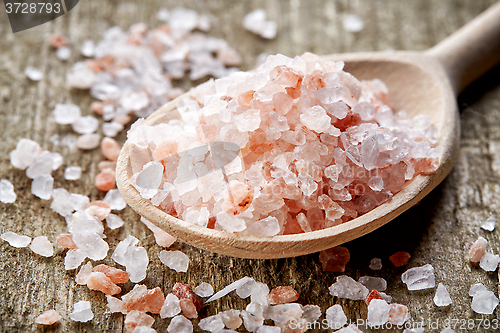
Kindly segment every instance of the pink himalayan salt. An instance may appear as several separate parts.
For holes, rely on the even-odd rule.
[[[98,170],[101,171],[105,169],[110,169],[115,170],[116,168],[116,162],[114,161],[100,161],[98,164]]]
[[[192,300],[188,299],[182,299],[179,301],[179,305],[182,311],[183,315],[187,318],[191,319],[195,319],[198,318],[198,312],[195,305]]]
[[[105,264],[101,264],[96,266],[91,270],[94,272],[101,272],[105,274],[112,282],[116,284],[121,283],[125,283],[129,280],[130,274],[131,273],[129,273],[117,268],[109,266]]]
[[[93,272],[87,277],[86,282],[89,289],[94,290],[100,291],[108,295],[112,295],[117,294],[121,292],[121,288],[112,282],[111,279],[101,272]]]
[[[409,260],[411,257],[411,256],[408,252],[404,251],[399,251],[390,256],[389,259],[394,266],[396,267],[400,267],[408,264]]]
[[[117,161],[119,155],[121,150],[121,147],[117,141],[113,139],[108,137],[104,137],[101,142],[101,151],[105,158],[111,161]]]
[[[383,300],[383,298],[377,290],[372,290],[368,295],[365,300],[366,305],[369,305],[372,299],[377,299]]]
[[[484,255],[486,251],[487,241],[484,237],[479,237],[472,245],[469,252],[469,260],[473,263],[479,263]]]
[[[203,304],[201,300],[193,291],[191,287],[187,284],[180,283],[176,283],[173,288],[172,290],[172,294],[176,296],[179,300],[188,299],[192,301],[196,308],[197,313],[198,312],[202,309]]]
[[[59,234],[56,239],[59,244],[65,248],[72,249],[77,249],[77,245],[73,242],[72,235],[73,234]]]
[[[52,35],[49,42],[52,47],[56,49],[58,49],[62,47],[67,45],[67,39],[63,36],[60,34],[55,34],[53,35]]]
[[[62,318],[59,313],[55,310],[51,309],[46,311],[40,315],[36,318],[35,323],[40,325],[47,326],[58,324]]]
[[[404,305],[395,303],[391,303],[390,305],[389,316],[389,322],[395,325],[403,325],[409,317],[408,311],[408,307]]]
[[[91,261],[89,261],[89,262],[81,267],[78,273],[75,278],[76,283],[80,285],[87,285],[87,280],[93,270],[93,267]]]
[[[242,183],[236,181],[230,183],[228,191],[227,196],[222,204],[222,209],[229,214],[237,215],[247,210],[252,202],[254,196],[253,191],[251,187]]]
[[[123,305],[123,309],[124,313],[126,313],[134,310],[159,314],[165,299],[164,295],[161,289],[158,287],[148,290],[146,286],[142,285],[135,285],[133,289],[127,294],[122,296]]]
[[[269,305],[273,305],[289,303],[296,301],[299,297],[299,293],[291,286],[279,286],[271,290],[267,296],[267,300]]]
[[[103,169],[95,178],[95,185],[99,190],[107,192],[115,187],[116,183],[115,175],[115,171],[112,169],[107,168],[109,169]]]
[[[322,266],[323,271],[337,272],[340,273],[344,272],[346,264],[350,261],[350,254],[348,249],[341,246],[336,246],[338,247],[331,248],[320,252],[319,256]]]
[[[92,112],[98,115],[102,116],[103,112],[104,103],[96,101],[95,101],[93,102],[92,102],[90,107]]]
[[[138,326],[142,326],[151,327],[153,324],[155,320],[152,316],[150,316],[143,312],[134,310],[126,314],[125,321],[126,329],[127,333],[132,333],[133,330]]]
[[[92,216],[96,217],[100,220],[102,221],[103,220],[109,215],[111,211],[109,203],[108,203],[104,201],[96,200],[98,201],[93,201],[88,204],[85,210],[85,212]]]

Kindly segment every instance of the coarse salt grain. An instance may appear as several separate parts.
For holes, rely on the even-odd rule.
[[[353,14],[349,14],[343,19],[342,24],[344,29],[349,32],[357,32],[361,31],[364,27],[364,23],[362,19],[357,15]]]
[[[380,258],[375,258],[371,259],[369,267],[372,270],[381,270],[382,268],[382,262]]]
[[[81,111],[80,107],[74,104],[68,103],[70,104],[65,104],[57,103],[52,113],[57,124],[64,125],[71,124],[78,120],[81,116]]]
[[[419,290],[431,288],[435,287],[435,282],[434,269],[432,265],[426,263],[426,265],[409,269],[402,274],[402,282],[407,285],[408,290]]]
[[[1,179],[0,182],[0,201],[4,203],[14,203],[17,197],[14,188],[13,184],[9,181],[5,179]]]
[[[80,179],[82,171],[81,167],[75,166],[71,166],[66,168],[64,174],[64,178],[67,180],[76,180]]]
[[[45,257],[49,257],[53,256],[54,252],[52,243],[50,243],[50,242],[46,236],[41,236],[34,238],[31,243],[30,248],[32,251],[40,255]]]
[[[481,223],[480,227],[485,230],[489,231],[493,231],[495,229],[496,223],[496,219],[494,215],[490,215],[485,221]]]
[[[486,271],[494,271],[498,268],[500,261],[500,257],[499,255],[495,255],[491,253],[487,252],[486,251],[480,261],[479,266]]]
[[[43,78],[43,74],[38,68],[31,66],[27,66],[24,71],[24,73],[30,80],[35,81],[39,81]]]
[[[53,325],[59,323],[62,318],[59,313],[55,310],[51,309],[51,310],[46,311],[37,317],[35,321],[36,324],[47,326]]]
[[[203,297],[209,297],[213,295],[214,294],[214,290],[211,284],[204,282],[202,282],[202,283],[193,289],[193,290],[198,296]]]
[[[74,304],[74,310],[69,316],[71,320],[79,322],[87,322],[93,319],[94,318],[94,314],[93,314],[91,309],[91,305],[89,301],[81,301]]]
[[[331,307],[329,307],[326,311],[325,317],[328,323],[329,327],[335,330],[337,330],[341,328],[347,324],[347,318],[345,314],[341,305],[337,304],[336,304]]]
[[[13,232],[4,232],[0,237],[2,239],[6,241],[12,246],[17,248],[21,248],[26,247],[30,244],[31,240],[31,238],[27,236],[21,235],[19,235]]]
[[[472,245],[469,251],[469,260],[473,263],[479,263],[484,255],[486,251],[487,241],[484,237],[479,237]]]
[[[54,179],[51,175],[43,174],[35,177],[32,182],[31,186],[31,190],[32,194],[44,200],[49,200],[51,197],[51,195],[53,187]]]
[[[189,257],[181,251],[168,251],[162,250],[158,255],[162,263],[168,267],[178,272],[187,272],[189,264]]]
[[[329,287],[330,295],[354,300],[364,300],[367,296],[369,294],[369,290],[362,284],[345,275],[341,275],[336,278],[336,282]]]
[[[436,306],[441,306],[439,307],[451,305],[452,301],[450,295],[445,286],[441,283],[439,283],[434,297],[433,300]]]

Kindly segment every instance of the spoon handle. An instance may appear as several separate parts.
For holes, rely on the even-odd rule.
[[[443,65],[447,73],[456,94],[460,93],[463,89],[493,66],[500,61],[500,2],[498,2],[451,35],[433,47],[427,50],[426,54],[437,58]]]

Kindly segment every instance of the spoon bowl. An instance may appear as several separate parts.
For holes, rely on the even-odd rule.
[[[436,148],[439,160],[438,171],[428,176],[418,175],[388,201],[359,217],[343,224],[325,229],[306,233],[268,237],[236,234],[198,226],[173,217],[140,196],[139,192],[128,181],[137,170],[137,165],[144,157],[139,156],[134,144],[127,142],[123,146],[117,165],[117,183],[124,200],[138,213],[165,231],[192,245],[212,252],[245,258],[279,258],[303,255],[328,249],[364,235],[387,223],[418,202],[442,181],[451,170],[459,147],[460,126],[456,98],[457,93],[500,59],[500,2],[441,43],[426,52],[380,52],[343,54],[324,56],[324,60],[345,61],[345,70],[361,80],[379,78],[387,85],[392,108],[396,111],[404,110],[410,118],[420,114],[429,115],[438,132]],[[178,117],[176,106],[189,92],[159,108],[145,120],[148,125],[156,125]],[[473,48],[476,52],[464,52]]]

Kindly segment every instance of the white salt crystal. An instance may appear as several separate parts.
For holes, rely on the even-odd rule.
[[[240,314],[243,320],[243,323],[246,330],[250,332],[255,332],[255,330],[259,327],[263,325],[264,319],[261,317],[253,315],[248,312],[243,310]]]
[[[5,179],[1,179],[0,182],[0,201],[4,203],[14,203],[17,197],[15,191],[14,193],[14,188],[13,184],[9,181]]]
[[[120,132],[124,129],[124,125],[123,125],[120,123],[112,121],[113,122],[105,122],[102,126],[102,131],[105,136],[110,137],[114,137]]]
[[[82,171],[81,167],[75,166],[71,166],[66,168],[64,174],[64,178],[67,180],[76,180],[80,179]]]
[[[14,167],[19,169],[24,170],[33,163],[36,157],[40,154],[41,150],[40,146],[37,142],[27,139],[22,139],[18,141],[16,148],[10,154],[10,162]]]
[[[327,309],[325,317],[328,323],[328,326],[333,329],[337,330],[341,328],[347,324],[347,318],[345,314],[341,305],[337,304],[336,304]]]
[[[225,230],[229,232],[238,232],[242,231],[246,229],[246,224],[244,220],[234,216],[234,215],[226,213],[227,212],[221,212],[216,215],[216,220],[219,225]]]
[[[350,325],[338,331],[335,332],[337,333],[364,333],[359,329],[357,328],[356,324],[350,324]]]
[[[372,270],[381,270],[382,268],[382,262],[380,258],[375,258],[371,259],[369,267]]]
[[[433,300],[437,307],[438,306],[447,306],[451,304],[452,302],[450,295],[445,286],[441,283],[439,283],[437,288],[436,291],[435,298],[434,296]]]
[[[168,251],[162,250],[158,255],[162,263],[171,269],[175,270],[177,272],[187,272],[189,264],[189,257],[181,251]]]
[[[74,234],[77,233],[81,234],[88,233],[93,233],[99,235],[103,234],[104,228],[101,221],[96,217],[84,211],[81,210],[74,213],[71,222],[73,223],[68,223],[69,232]]]
[[[420,290],[424,289],[433,288],[435,284],[434,268],[430,264],[426,264],[426,265],[419,267],[412,268],[408,270],[402,274],[402,282],[406,284],[409,290]]]
[[[113,230],[119,228],[124,225],[124,221],[117,215],[113,214],[109,214],[106,218],[106,223],[109,228]]]
[[[62,216],[67,216],[72,213],[75,209],[73,207],[73,203],[70,195],[66,189],[62,188],[52,189],[52,196],[53,200],[52,200],[50,208],[54,211],[58,213]]]
[[[71,124],[74,131],[80,134],[89,134],[93,133],[98,129],[99,123],[98,119],[92,116],[88,115],[89,116],[84,116],[80,117],[73,122]]]
[[[93,260],[101,260],[105,258],[109,249],[109,245],[95,232],[87,232],[83,233],[73,233],[73,241],[77,246],[79,250],[83,253],[89,258]]]
[[[253,286],[256,282],[253,278],[249,278],[245,283],[241,285],[236,289],[236,293],[240,298],[244,299],[250,296],[252,291]]]
[[[368,325],[372,326],[376,326],[385,324],[389,320],[389,316],[390,306],[385,300],[376,299],[372,299],[368,307],[368,315],[367,319]]]
[[[30,80],[35,81],[40,81],[43,77],[43,73],[38,69],[32,66],[27,66],[24,72],[25,74]]]
[[[483,291],[475,294],[472,301],[471,306],[472,310],[477,313],[484,314],[492,314],[499,303],[498,299],[493,292],[489,291]]]
[[[259,128],[261,120],[260,115],[260,110],[256,109],[250,109],[246,111],[235,117],[235,124],[239,131],[243,132],[246,131],[254,131]]]
[[[167,332],[170,333],[192,333],[193,331],[193,326],[190,320],[186,319],[183,315],[178,315],[171,320],[169,325],[167,328]]]
[[[421,327],[416,327],[418,328],[414,328],[410,329],[410,328],[404,330],[403,333],[424,333],[425,331],[425,329]]]
[[[238,280],[232,283],[221,290],[208,299],[205,303],[208,303],[218,299],[224,296],[237,289],[249,281],[253,281],[253,279],[249,277],[245,277],[243,278]]]
[[[259,35],[264,38],[269,39],[274,39],[277,33],[277,23],[273,21],[266,21],[266,12],[262,9],[256,9],[245,16],[243,20],[243,27],[247,30],[254,33]]]
[[[30,244],[31,240],[31,238],[27,236],[17,234],[11,231],[3,233],[0,237],[0,238],[6,241],[12,246],[17,248],[21,248],[26,247]]]
[[[364,27],[364,23],[362,19],[358,16],[354,14],[348,14],[344,19],[342,23],[345,30],[349,32],[357,32],[361,31]]]
[[[273,320],[276,325],[281,325],[286,323],[293,319],[297,319],[301,317],[303,312],[300,304],[296,303],[289,303],[287,304],[283,304],[265,307],[264,308],[263,315],[265,319],[269,319]]]
[[[478,293],[484,291],[488,291],[486,287],[481,283],[478,283],[471,286],[469,292],[469,296],[473,297],[474,296]]]
[[[34,252],[42,256],[49,257],[51,257],[54,253],[53,246],[50,242],[46,236],[41,236],[34,238],[30,246],[30,249]]]
[[[251,299],[251,303],[258,304],[262,304],[260,305],[266,306],[268,305],[267,298],[267,297],[269,293],[269,288],[266,284],[259,282],[255,282],[252,286],[252,288],[250,294]]]
[[[69,200],[71,204],[73,210],[77,211],[82,210],[83,210],[87,207],[90,202],[90,199],[86,196],[78,194],[72,193],[69,196]]]
[[[126,259],[125,254],[128,248],[132,246],[134,246],[138,244],[139,240],[133,236],[129,235],[125,240],[119,242],[119,243],[116,247],[111,257],[115,262],[123,266],[126,266]]]
[[[163,305],[160,311],[160,316],[162,319],[169,318],[173,317],[177,315],[181,312],[180,303],[180,302],[177,296],[176,296],[171,293],[168,293],[166,297]]]
[[[123,301],[117,298],[110,295],[106,295],[107,301],[108,302],[107,305],[111,313],[122,312],[123,308]]]
[[[198,324],[198,325],[201,329],[205,331],[209,331],[214,333],[218,332],[223,329],[224,329],[225,326],[220,316],[218,315],[213,315],[200,320]]]
[[[310,108],[300,115],[300,121],[307,127],[311,130],[321,133],[327,130],[330,126],[331,118],[327,115],[325,110],[321,106],[317,105]]]
[[[158,332],[154,329],[150,327],[144,326],[137,326],[133,329],[132,333],[155,333]]]
[[[370,290],[384,291],[387,287],[387,282],[385,279],[376,277],[367,276],[363,276],[358,279],[358,281],[364,285]]]
[[[100,145],[101,137],[99,134],[95,133],[91,134],[84,134],[78,137],[77,142],[76,144],[77,148],[84,150],[92,150],[96,148]]]
[[[93,71],[83,62],[76,62],[73,66],[70,72],[66,76],[66,83],[69,88],[84,89],[89,89],[93,84],[95,79],[95,75]]]
[[[94,316],[91,309],[91,305],[89,301],[81,301],[74,304],[74,309],[72,313],[70,315],[70,319],[74,321],[81,322],[87,322],[93,319],[95,317]]]
[[[78,120],[81,116],[81,110],[79,106],[74,104],[65,104],[57,103],[52,113],[57,124],[64,125],[71,124]]]
[[[259,327],[258,327],[255,332],[256,333],[278,333],[282,332],[281,328],[277,326],[270,326],[264,325]]]
[[[495,229],[496,223],[496,219],[494,215],[491,215],[482,223],[480,227],[485,230],[489,231],[493,231]]]
[[[161,9],[157,12],[156,17],[157,19],[166,23],[168,23],[168,22],[170,18],[170,12],[165,8],[159,8]]]
[[[321,316],[322,312],[320,307],[316,305],[305,305],[302,309],[303,311],[302,318],[306,319],[307,322],[310,323],[316,322]]]
[[[83,42],[80,50],[82,55],[86,57],[92,57],[94,54],[95,45],[93,41],[89,39],[88,39]]]
[[[87,255],[82,251],[78,249],[71,249],[66,253],[65,260],[65,270],[70,270],[78,268],[83,261],[87,258]]]
[[[346,298],[354,300],[365,300],[369,293],[369,290],[362,284],[345,275],[341,275],[336,278],[336,282],[329,287],[330,295],[342,298]]]
[[[146,276],[147,268],[149,261],[147,250],[143,247],[129,246],[126,251],[124,256],[126,264],[125,264],[127,273],[130,273],[130,282],[137,283],[143,280]]]
[[[33,179],[31,186],[31,190],[32,194],[44,200],[49,200],[51,197],[51,192],[52,194],[54,180],[52,176],[44,174],[45,175],[39,175]]]
[[[500,262],[500,256],[498,255],[493,255],[492,253],[486,252],[485,253],[483,257],[482,257],[480,261],[479,266],[486,271],[494,271],[497,269]]]
[[[143,170],[137,174],[137,177],[135,183],[139,191],[141,196],[146,199],[150,199],[155,196],[158,192],[159,187],[162,181],[163,174],[164,168],[161,163],[152,161],[143,166]]]
[[[454,330],[449,327],[447,327],[443,329],[440,333],[455,333],[455,330]]]
[[[65,61],[69,59],[71,55],[71,49],[65,46],[61,47],[56,50],[56,57],[60,60]]]
[[[269,216],[265,218],[257,221],[250,224],[248,231],[249,232],[254,235],[267,236],[273,236],[279,233],[281,230],[280,224],[277,218],[272,216]]]
[[[81,267],[75,278],[76,283],[80,285],[87,285],[87,280],[93,270],[92,262],[90,261],[89,260],[86,264]]]
[[[214,290],[211,284],[204,282],[203,282],[195,288],[193,289],[194,293],[201,297],[208,297],[213,295],[214,291]]]
[[[113,189],[109,191],[108,191],[105,196],[103,200],[109,204],[111,210],[116,210],[120,211],[124,209],[126,207],[126,203],[123,199],[118,189]]]
[[[27,168],[26,173],[27,177],[33,179],[40,175],[44,174],[49,175],[53,170],[57,170],[62,163],[63,160],[61,155],[58,153],[53,153],[48,151],[44,151],[39,155],[37,156],[31,165]]]

